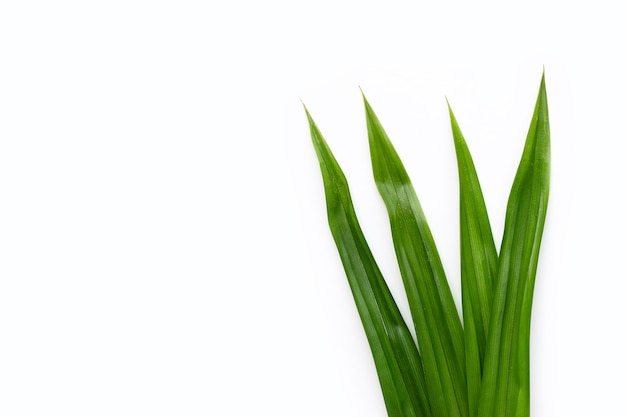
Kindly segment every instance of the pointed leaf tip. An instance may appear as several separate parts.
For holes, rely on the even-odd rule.
[[[535,106],[521,159],[509,197],[506,214],[504,231],[494,288],[494,295],[489,323],[489,333],[483,370],[483,387],[481,391],[478,416],[483,417],[517,416],[526,417],[530,416],[530,323],[533,292],[537,269],[540,245],[547,211],[549,192],[550,152],[550,137],[547,96],[545,86],[545,74],[542,74],[540,89]]]
[[[371,159],[375,182],[388,212],[397,259],[407,296],[422,356],[426,386],[433,416],[468,417],[467,388],[465,381],[465,369],[462,326],[433,237],[412,184],[402,162],[374,111],[364,97]]]
[[[312,121],[312,118],[309,111],[307,107],[301,99],[301,101],[302,105],[308,120],[311,121]]]
[[[373,113],[373,110],[367,98],[362,90],[361,91],[363,100],[366,112],[366,113],[371,114]]]
[[[456,118],[455,117],[450,103],[446,96],[446,102],[448,109],[449,114],[451,121],[456,122]]]
[[[340,256],[371,350],[379,377],[384,400],[390,417],[432,417],[425,387],[423,366],[418,349],[368,246],[355,213],[346,179],[340,167],[327,144],[307,111],[310,123],[312,140],[320,163],[326,198],[328,222]]]

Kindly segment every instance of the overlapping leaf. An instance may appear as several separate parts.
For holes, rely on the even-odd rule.
[[[485,360],[483,380],[478,417],[529,417],[530,411],[529,356],[530,321],[533,292],[539,252],[545,219],[549,192],[550,154],[550,139],[545,77],[542,77],[540,89],[521,160],[514,181],[508,202],[502,246],[500,252]]]
[[[493,293],[493,283],[497,267],[498,257],[482,191],[469,150],[451,108],[449,107],[450,116],[458,166],[460,198],[461,269],[463,311],[468,394],[470,417],[477,415],[484,358]]]
[[[419,352],[374,260],[357,221],[344,175],[308,112],[311,134],[322,172],[327,203],[329,224],[340,254],[373,354],[389,415],[393,417],[529,417],[529,346],[531,305],[539,250],[545,219],[549,189],[550,141],[545,81],[543,76],[523,154],[509,198],[503,240],[499,257],[496,251],[482,193],[472,159],[460,129],[451,110],[450,115],[458,165],[460,188],[461,255],[464,330],[461,325],[434,241],[414,190],[402,163],[369,103],[364,99],[372,164],[376,183],[388,211],[394,245],[410,307],[419,345]]]
[[[361,230],[353,207],[347,182],[342,171],[316,125],[307,110],[312,139],[321,168],[326,197],[329,225],[338,249],[373,355],[380,381],[389,417],[430,417],[431,415],[426,394],[421,359],[413,339],[395,303],[369,248]]]
[[[463,332],[458,312],[454,303],[438,252],[424,214],[404,166],[369,103],[364,99],[372,164],[377,187],[388,211],[395,250],[412,314],[424,367],[426,386],[433,415],[437,417],[468,417],[468,411]]]

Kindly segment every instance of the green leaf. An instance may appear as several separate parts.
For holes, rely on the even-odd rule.
[[[549,191],[550,151],[550,140],[547,99],[545,85],[545,77],[543,75],[535,108],[520,164],[517,171],[508,202],[503,240],[500,253],[485,361],[479,411],[479,417],[528,417],[530,413],[529,360],[529,342],[532,299],[540,245],[546,214]]]
[[[426,393],[421,359],[414,341],[383,278],[364,237],[354,210],[345,176],[308,111],[306,111],[310,127],[311,135],[322,173],[326,197],[329,225],[340,255],[373,355],[389,417],[430,417],[431,415]]]
[[[463,332],[459,316],[447,282],[439,255],[425,217],[406,170],[372,108],[364,97],[371,157],[375,180],[380,194],[385,202],[390,219],[393,241],[409,304],[423,361],[426,386],[433,416],[438,417],[468,417],[468,407]]]
[[[477,415],[486,342],[493,295],[493,285],[497,268],[498,257],[482,191],[471,155],[452,110],[449,105],[449,110],[458,166],[460,198],[461,269],[462,291],[468,394],[470,417]]]

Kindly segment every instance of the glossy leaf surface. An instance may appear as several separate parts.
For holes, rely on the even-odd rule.
[[[389,417],[530,417],[529,353],[531,307],[540,246],[546,214],[549,191],[550,139],[545,80],[543,76],[522,156],[508,200],[503,239],[499,256],[496,250],[481,188],[469,150],[451,108],[450,115],[458,166],[460,201],[461,263],[464,329],[453,300],[432,234],[405,168],[372,108],[364,97],[369,144],[375,182],[388,211],[395,251],[407,296],[417,337],[417,346],[393,299],[363,235],[353,207],[346,179],[319,130],[307,112],[312,139],[322,172],[330,228],[337,247],[373,354]]]
[[[457,158],[459,179],[460,205],[461,265],[462,296],[469,409],[472,417],[477,415],[484,358],[493,293],[493,285],[497,267],[498,257],[482,191],[470,152],[451,108],[449,108],[452,130]]]
[[[407,295],[423,361],[427,391],[434,417],[468,417],[468,409],[463,332],[459,316],[428,224],[408,175],[400,159],[372,108],[364,97],[371,158],[376,184],[388,211],[396,255]]]
[[[550,138],[545,78],[542,77],[540,88],[523,153],[514,181],[508,202],[502,246],[500,252],[484,369],[484,373],[479,410],[479,417],[528,417],[530,413],[529,356],[531,307],[540,246],[546,214],[549,191],[550,161]]]
[[[368,246],[358,222],[353,206],[346,178],[315,123],[307,111],[311,135],[322,173],[326,198],[329,225],[340,255],[373,355],[389,417],[427,417],[431,416],[426,393],[421,359],[414,341],[399,311]]]

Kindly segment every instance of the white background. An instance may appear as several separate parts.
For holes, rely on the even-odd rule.
[[[307,104],[347,174],[363,229],[392,288],[406,312],[383,205],[377,196],[369,165],[359,85],[363,88],[406,164],[427,215],[457,298],[459,289],[457,176],[445,99],[449,98],[474,156],[496,235],[500,240],[505,205],[545,64],[552,130],[552,192],[537,281],[532,330],[532,416],[625,416],[624,267],[624,117],[626,113],[626,66],[623,57],[626,28],[619,2],[520,2],[519,7],[481,2],[361,1],[4,1],[0,7],[0,416],[385,416],[385,411],[371,358],[327,225],[321,180],[300,100]]]

